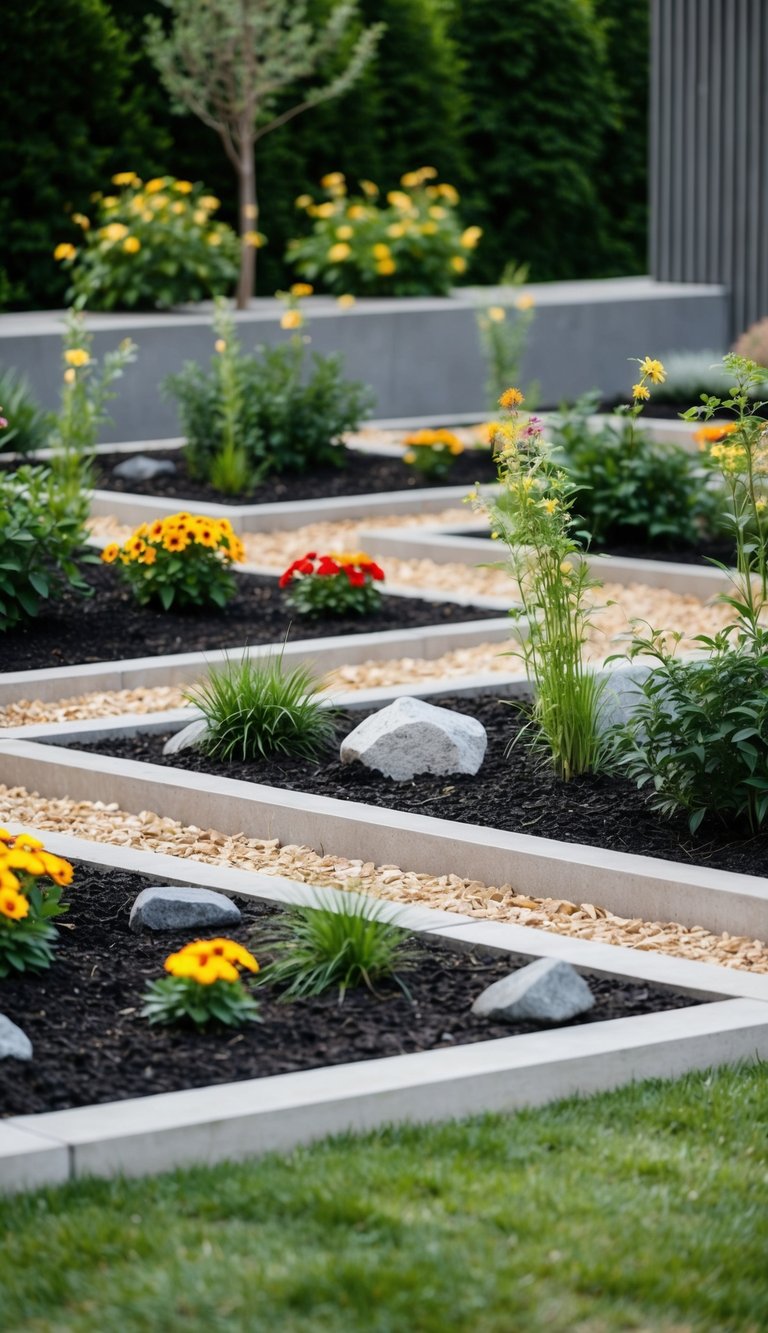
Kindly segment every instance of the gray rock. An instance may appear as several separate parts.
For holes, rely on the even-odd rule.
[[[0,1059],[11,1058],[28,1061],[32,1058],[33,1050],[32,1043],[24,1031],[3,1014],[0,1014]]]
[[[190,748],[196,748],[206,731],[207,725],[203,717],[190,723],[181,730],[173,734],[163,746],[163,755],[170,755]]]
[[[620,664],[599,673],[599,678],[605,682],[599,702],[597,724],[599,732],[603,734],[613,726],[622,724],[628,721],[638,704],[644,697],[642,688],[651,672],[651,665],[646,662],[633,662]]]
[[[132,906],[129,921],[130,929],[137,934],[143,930],[154,931],[209,930],[237,925],[241,920],[241,914],[237,905],[224,895],[205,888],[170,886],[152,886],[139,893]]]
[[[147,455],[140,454],[129,457],[124,461],[115,466],[112,471],[114,477],[131,482],[141,482],[150,481],[162,475],[173,475],[177,472],[176,464],[167,459],[152,458]]]
[[[343,764],[359,760],[365,766],[395,780],[407,780],[420,773],[430,773],[444,776],[461,773],[476,774],[483,760],[487,745],[487,736],[484,726],[472,717],[430,704],[417,698],[403,696],[363,721],[341,742],[340,757]]]
[[[489,985],[473,1003],[472,1012],[479,1016],[499,1019],[510,1022],[529,1021],[544,1023],[563,1023],[591,1009],[596,1003],[589,986],[572,966],[560,960],[540,959]]]

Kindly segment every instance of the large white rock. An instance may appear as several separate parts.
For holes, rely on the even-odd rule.
[[[367,767],[395,780],[409,780],[417,774],[428,773],[446,776],[453,774],[476,774],[483,760],[487,745],[486,731],[481,723],[470,716],[435,706],[417,698],[403,696],[363,721],[342,741],[339,757],[344,764],[358,760]]]
[[[178,753],[184,750],[198,747],[207,730],[207,723],[205,718],[199,718],[173,734],[163,746],[163,756]]]
[[[554,959],[541,959],[523,967],[487,987],[473,1003],[472,1012],[479,1016],[496,1018],[513,1023],[526,1021],[545,1023],[563,1023],[591,1009],[596,1003],[589,986],[570,964]]]
[[[0,1013],[0,1059],[11,1058],[27,1061],[32,1058],[33,1051],[32,1044],[26,1033],[5,1015]]]

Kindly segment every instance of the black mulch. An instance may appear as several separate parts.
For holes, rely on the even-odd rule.
[[[417,968],[406,975],[411,1000],[392,982],[380,985],[377,997],[362,989],[349,993],[341,1007],[335,994],[287,1004],[266,988],[261,994],[262,1022],[234,1031],[217,1027],[201,1032],[182,1026],[152,1028],[138,1015],[146,982],[163,975],[163,959],[189,939],[189,935],[134,936],[127,927],[132,898],[151,881],[129,873],[80,867],[67,894],[72,909],[61,921],[61,940],[54,966],[45,973],[0,981],[0,1010],[24,1028],[34,1045],[32,1063],[0,1061],[0,1115],[27,1114],[468,1043],[534,1030],[531,1024],[514,1026],[473,1018],[470,1004],[483,988],[525,960],[455,952],[434,942],[424,943]],[[684,1007],[697,1002],[655,986],[589,977],[598,1004],[580,1022],[593,1022]],[[258,932],[275,910],[267,906],[242,903],[243,923],[229,936],[253,948],[262,965],[269,955],[258,947]]]
[[[149,456],[154,460],[169,460],[177,466],[175,474],[160,476],[143,483],[124,481],[114,476],[113,468],[129,456],[122,454],[104,454],[97,457],[96,487],[116,491],[223,504],[261,504],[417,489],[438,486],[471,486],[475,481],[490,482],[497,478],[490,450],[466,450],[455,459],[449,475],[439,481],[429,480],[399,458],[344,450],[344,467],[324,465],[313,468],[311,473],[288,473],[270,476],[248,492],[237,496],[224,496],[208,484],[191,478],[187,471],[182,450],[152,451]]]
[[[406,782],[394,782],[357,764],[342,765],[333,749],[322,764],[280,759],[267,762],[227,763],[211,760],[193,750],[166,757],[161,752],[166,736],[148,735],[106,740],[97,746],[82,746],[84,750],[250,781],[444,819],[755,875],[765,875],[768,868],[768,834],[754,838],[714,822],[692,836],[683,817],[667,822],[651,810],[643,794],[627,780],[607,775],[586,775],[566,783],[557,778],[529,747],[524,737],[509,753],[510,742],[520,736],[523,720],[518,706],[487,698],[440,698],[439,704],[473,716],[483,722],[488,734],[488,752],[477,776],[437,777],[425,774]],[[363,712],[339,718],[339,739],[361,721]],[[556,892],[568,899],[567,874]]]
[[[732,541],[727,539],[714,540],[701,540],[696,547],[668,545],[634,540],[593,546],[590,554],[611,556],[615,558],[628,558],[696,565],[706,564],[711,566],[713,561],[731,565],[735,563],[735,553]],[[453,535],[463,537],[490,538],[490,530],[465,529],[457,531]],[[601,575],[605,581],[610,581],[610,569],[606,569]]]
[[[222,613],[214,610],[178,612],[138,607],[114,567],[88,566],[87,580],[96,595],[86,598],[65,590],[40,616],[0,635],[0,671],[16,671],[127,658],[231,648],[283,641],[288,632],[292,641],[339,635],[412,628],[490,618],[501,613],[452,603],[431,603],[416,599],[384,596],[380,611],[366,617],[302,618],[288,610],[275,578],[237,575],[238,595]]]

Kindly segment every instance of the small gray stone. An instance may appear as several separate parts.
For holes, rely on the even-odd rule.
[[[187,749],[196,748],[207,729],[206,719],[200,718],[190,723],[181,730],[173,734],[163,746],[163,755],[171,755]]]
[[[150,481],[162,475],[173,475],[177,472],[176,464],[167,459],[152,458],[147,455],[139,454],[128,458],[114,467],[112,471],[114,477],[130,482],[141,482]]]
[[[407,780],[422,772],[446,776],[460,773],[474,775],[481,766],[487,746],[486,730],[479,721],[467,715],[433,705],[415,697],[403,696],[364,720],[341,742],[340,757],[343,764],[359,760],[365,766],[395,780]]]
[[[33,1050],[31,1041],[21,1028],[14,1023],[4,1014],[0,1014],[0,1059],[11,1058],[27,1061],[32,1058]]]
[[[563,1023],[591,1009],[596,1002],[587,983],[571,965],[556,959],[540,959],[489,985],[473,1003],[472,1012],[479,1016],[496,1018],[513,1023],[524,1021],[544,1023]]]
[[[129,922],[130,929],[137,934],[144,930],[155,931],[208,930],[232,926],[241,922],[241,914],[237,905],[224,895],[205,888],[170,886],[154,886],[141,891],[132,905]]]

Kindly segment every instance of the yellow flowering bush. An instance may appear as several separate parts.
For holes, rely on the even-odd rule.
[[[438,481],[449,475],[455,458],[464,452],[464,444],[454,432],[444,429],[424,429],[408,434],[404,440],[406,451],[403,457],[405,462],[424,475]]]
[[[69,909],[61,901],[61,890],[73,881],[73,868],[66,860],[46,851],[41,840],[26,831],[13,836],[5,828],[0,828],[0,979],[16,972],[46,970],[53,960],[57,932],[52,920]]]
[[[140,525],[124,545],[110,543],[102,550],[101,559],[105,564],[116,564],[140,605],[158,602],[166,612],[174,605],[179,609],[215,606],[223,609],[235,594],[236,588],[231,567],[244,559],[244,547],[227,519],[216,519],[180,512],[165,518]]]
[[[258,1019],[258,1006],[244,984],[242,972],[257,974],[260,966],[252,953],[235,941],[224,938],[192,941],[165,960],[164,969],[169,975],[150,983],[145,991],[142,1015],[152,1023],[169,1023],[190,1020],[199,1028],[213,1021],[229,1026],[238,1026]]]
[[[54,249],[54,259],[72,274],[68,299],[79,307],[104,310],[166,308],[227,293],[235,284],[239,263],[240,243],[232,228],[214,219],[221,202],[200,184],[164,176],[144,182],[133,172],[120,172],[112,178],[113,194],[95,193],[93,217],[73,213],[71,222],[79,231],[78,243],[63,241]],[[254,232],[250,244],[261,244],[263,239]]]
[[[309,236],[289,242],[287,256],[302,276],[338,295],[444,295],[463,277],[482,234],[479,227],[462,228],[457,216],[458,194],[452,184],[436,182],[437,172],[430,166],[404,174],[399,187],[381,198],[379,188],[372,181],[361,180],[359,193],[348,194],[346,179],[341,172],[329,173],[320,182],[325,197],[317,202],[310,194],[299,196],[295,204],[315,224]]]

